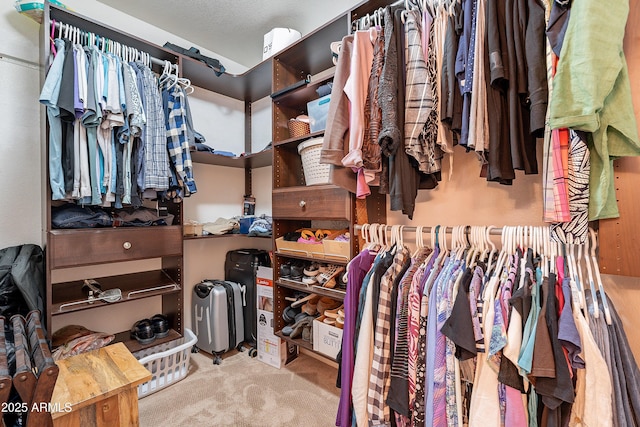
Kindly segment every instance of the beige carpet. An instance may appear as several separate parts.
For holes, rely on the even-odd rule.
[[[213,365],[211,356],[205,353],[192,354],[189,374],[179,382],[139,400],[140,426],[248,426],[334,426],[339,397],[339,389],[335,387],[337,369],[307,355],[302,355],[281,369],[274,368],[248,356],[246,352],[233,352],[224,355],[222,365]]]

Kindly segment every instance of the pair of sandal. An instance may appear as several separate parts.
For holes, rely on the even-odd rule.
[[[344,329],[344,305],[342,305],[336,309],[330,310],[326,310],[324,313],[325,318],[324,318],[323,322],[332,326],[339,327],[337,328]]]
[[[335,288],[337,284],[338,279],[345,270],[343,266],[330,264],[325,267],[321,267],[321,271],[316,277],[316,281],[322,286],[328,288]]]
[[[308,243],[315,244],[320,243],[325,238],[331,234],[328,230],[319,229],[314,231],[307,229],[303,229],[300,233],[300,238],[298,239],[298,243]]]

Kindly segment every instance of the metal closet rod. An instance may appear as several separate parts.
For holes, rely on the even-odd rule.
[[[82,35],[82,36],[86,37],[90,34],[94,35],[102,40],[111,40],[95,33],[86,31],[72,25],[68,24],[58,21],[51,21],[50,24],[54,25],[54,30],[59,30],[61,26],[69,26],[69,28],[78,29]],[[164,66],[168,61],[156,58],[145,52],[141,50],[133,48],[136,51],[142,53],[148,56],[151,63],[161,66]],[[114,42],[127,49],[132,49],[126,45],[119,42]],[[170,64],[177,69],[177,64]]]
[[[493,227],[490,231],[490,235],[502,235],[504,227],[497,227],[488,225],[487,227]],[[402,226],[402,232],[417,232],[418,227],[414,226]],[[450,233],[454,230],[454,226],[440,226],[440,232],[444,231],[446,233]],[[426,226],[422,228],[423,233],[432,232],[430,231],[436,227]],[[360,224],[355,224],[354,227],[354,231],[360,231],[364,225]],[[387,224],[377,224],[381,226],[391,227],[393,225]],[[526,229],[531,226],[520,226]],[[546,227],[544,226],[532,226],[535,227]],[[467,225],[464,227],[471,227],[471,225]],[[516,227],[514,226],[506,226],[509,227]]]

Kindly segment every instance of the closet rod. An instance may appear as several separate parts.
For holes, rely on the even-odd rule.
[[[502,235],[503,231],[503,227],[493,227],[489,230],[491,235]],[[418,228],[414,226],[402,226],[402,232],[416,232]],[[450,226],[441,226],[440,230],[446,233],[450,233],[455,229]],[[422,228],[423,233],[427,233],[431,231],[433,227],[426,226]],[[360,231],[364,225],[360,224],[355,224],[354,227],[354,231]],[[386,224],[389,228],[391,225]],[[384,226],[385,224],[378,224]]]
[[[165,65],[167,61],[156,58],[152,56],[145,52],[136,49],[136,51],[144,53],[149,57],[151,63],[161,66]],[[64,26],[68,25],[58,21],[51,21],[51,24],[54,25],[54,30],[60,30],[60,26]],[[82,34],[83,36],[87,36],[89,34],[93,34],[99,37],[103,40],[107,39],[95,33],[88,32],[78,28],[78,29]],[[117,42],[119,44],[123,47],[127,48],[129,47],[121,43]],[[177,64],[171,64],[171,65],[177,69]],[[69,28],[77,28],[77,27],[70,25],[69,24]]]

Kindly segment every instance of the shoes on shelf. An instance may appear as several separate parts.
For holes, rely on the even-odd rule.
[[[280,278],[289,278],[291,275],[291,264],[289,263],[285,263],[280,266]]]

